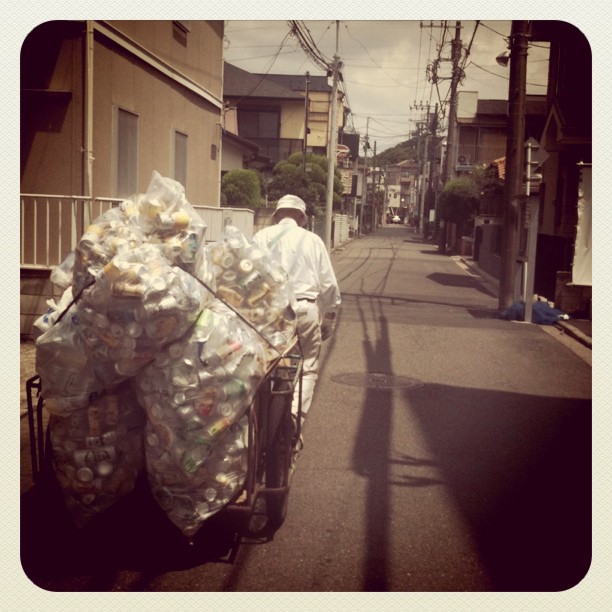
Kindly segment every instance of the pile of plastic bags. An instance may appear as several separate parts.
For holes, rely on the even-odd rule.
[[[50,276],[65,292],[37,322],[36,365],[50,419],[49,424],[56,473],[68,508],[79,526],[131,491],[145,464],[153,494],[172,522],[187,536],[193,536],[204,521],[240,493],[247,472],[248,409],[271,360],[292,346],[295,333],[294,299],[292,285],[283,269],[232,226],[226,227],[220,242],[204,243],[205,224],[186,199],[182,185],[155,172],[146,194],[136,195],[98,217],[84,233],[75,250]]]

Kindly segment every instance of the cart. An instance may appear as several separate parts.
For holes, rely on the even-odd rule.
[[[247,411],[249,424],[248,433],[247,468],[244,484],[234,497],[218,514],[224,513],[235,519],[240,532],[244,535],[269,538],[284,522],[287,512],[289,492],[301,433],[301,399],[303,362],[297,341],[289,350],[272,361]],[[26,381],[27,408],[33,480],[35,484],[54,478],[51,439],[49,429],[45,422],[44,393],[39,376],[35,376]],[[298,413],[296,418],[291,411],[294,389],[299,391]]]

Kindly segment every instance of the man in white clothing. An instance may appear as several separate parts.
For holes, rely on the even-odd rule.
[[[321,238],[303,227],[307,223],[306,206],[302,199],[294,195],[286,195],[279,199],[273,218],[275,225],[264,228],[255,234],[254,240],[260,248],[270,250],[279,260],[281,264],[292,280],[297,301],[297,331],[303,357],[302,402],[302,417],[305,417],[310,407],[314,390],[318,377],[321,343],[333,332],[337,310],[341,301],[340,291],[328,252]],[[292,412],[298,414],[297,398],[294,394]]]

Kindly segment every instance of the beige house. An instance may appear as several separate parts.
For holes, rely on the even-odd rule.
[[[306,151],[328,156],[329,131],[331,123],[331,105],[332,89],[326,76],[300,75],[258,74],[250,73],[226,62],[224,77],[224,97],[226,104],[224,126],[226,130],[259,145],[259,154],[268,157],[270,169],[278,162],[297,152],[303,152],[306,137]],[[344,113],[343,94],[338,93],[337,129],[341,131],[343,127]]]
[[[68,255],[88,223],[115,202],[146,190],[154,170],[185,185],[187,199],[194,205],[219,207],[223,95],[223,21],[95,21],[52,21],[41,24],[30,33],[21,46],[21,332],[27,334],[35,317],[45,309],[45,301],[51,292],[48,279],[50,270]]]

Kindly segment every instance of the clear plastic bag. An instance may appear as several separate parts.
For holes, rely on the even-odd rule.
[[[113,389],[117,384],[132,376],[154,359],[164,346],[184,335],[194,323],[206,302],[214,298],[192,275],[180,268],[170,265],[154,246],[144,245],[126,253],[115,256],[98,274],[93,284],[84,289],[79,299],[60,320],[37,339],[37,371],[41,378],[44,396],[50,412],[66,414],[87,404],[91,394]],[[51,314],[57,320],[57,311]]]
[[[204,239],[206,228],[206,224],[186,198],[184,188],[181,184],[154,171],[147,192],[122,203],[121,207],[125,215],[139,226],[150,243],[158,246],[169,261],[192,272],[198,250]]]
[[[140,227],[134,223],[129,221],[121,208],[112,208],[100,216],[89,226],[81,237],[75,249],[75,258],[73,270],[73,291],[75,295],[79,294],[87,285],[91,284],[97,275],[116,255],[125,253],[143,244],[145,237]]]
[[[36,370],[41,380],[46,409],[52,414],[64,416],[88,405],[91,396],[103,391],[106,385],[97,371],[97,364],[88,357],[80,335],[80,326],[76,308],[73,304],[54,325],[36,339]]]
[[[265,356],[258,335],[221,302],[215,301],[210,308],[204,310],[190,334],[169,346],[134,379],[139,399],[147,413],[148,419],[145,437],[145,448],[149,478],[153,494],[172,522],[187,536],[193,536],[205,520],[225,506],[241,490],[247,471],[246,444],[248,425],[247,411],[265,371]]]
[[[144,468],[143,434],[145,422],[145,414],[140,406],[130,385],[126,383],[117,388],[115,392],[100,397],[83,408],[66,416],[50,415],[49,430],[53,451],[53,459],[56,477],[60,486],[66,506],[78,527],[83,527],[96,515],[102,512],[133,490],[137,478]]]
[[[227,226],[220,241],[208,244],[205,248],[214,278],[218,297],[232,306],[262,337],[270,358],[275,358],[278,354],[286,351],[294,342],[296,330],[295,297],[292,283],[284,269],[278,263],[263,252],[254,242],[248,240],[235,226]]]
[[[122,255],[145,243],[156,246],[168,261],[192,272],[197,253],[204,239],[206,225],[195,209],[187,200],[181,184],[154,171],[146,193],[135,195],[125,200],[117,207],[111,209],[101,215],[88,227],[76,246],[73,276],[73,287],[75,295],[85,288],[116,255]]]
[[[81,323],[80,330],[86,354],[103,366],[112,364],[116,373],[116,380],[134,375],[144,366],[152,360],[165,345],[183,336],[194,323],[205,304],[213,298],[212,294],[189,273],[181,268],[170,264],[155,246],[146,244],[128,252],[114,257],[99,273],[94,284],[84,290],[78,303],[77,312]]]

